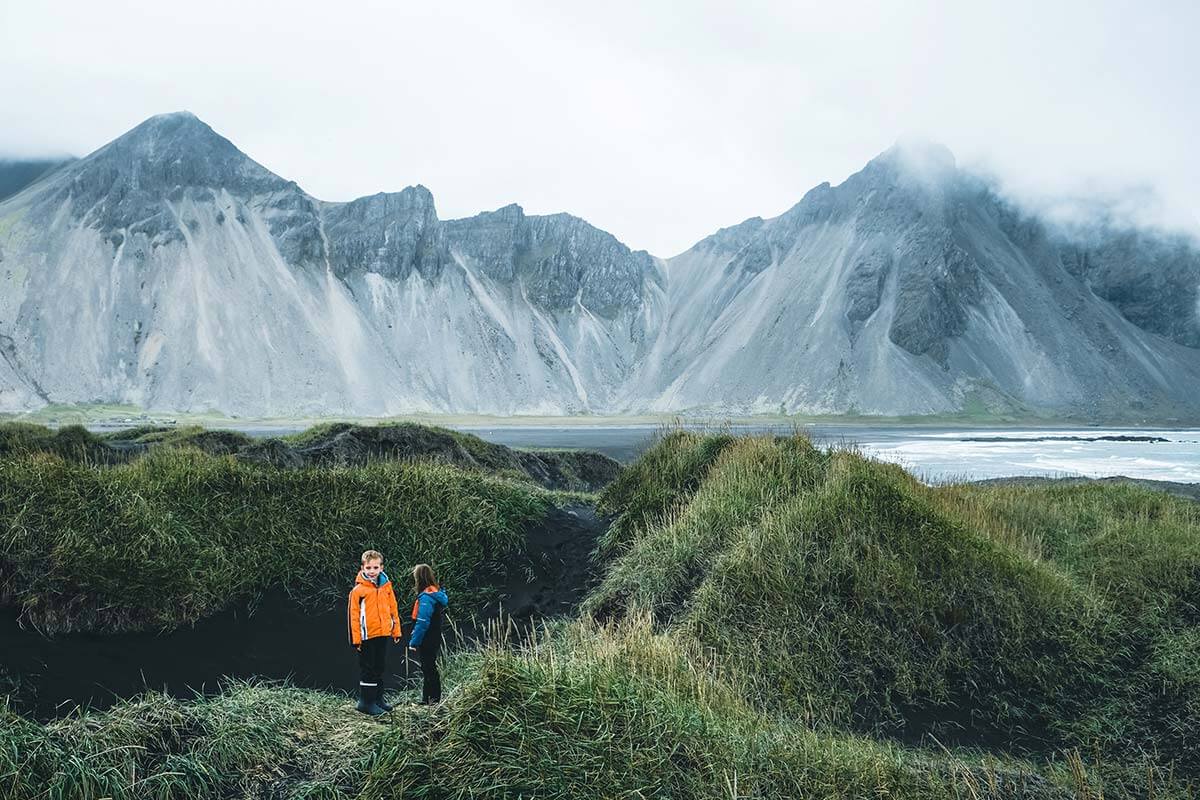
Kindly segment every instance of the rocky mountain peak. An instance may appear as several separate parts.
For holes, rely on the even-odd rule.
[[[694,245],[692,249],[719,252],[736,252],[745,246],[760,230],[765,225],[762,217],[756,216],[747,219],[738,224],[720,229]]]
[[[191,112],[181,111],[153,116],[81,159],[64,158],[25,162],[0,161],[0,171],[25,170],[35,167],[49,166],[31,177],[41,183],[40,202],[48,199],[55,208],[66,198],[76,210],[87,204],[88,209],[112,199],[120,201],[131,195],[160,194],[166,196],[190,189],[227,190],[236,196],[272,191],[296,186],[261,166]]]
[[[436,207],[432,192],[422,185],[408,186],[399,192],[381,192],[356,199],[347,203],[327,204],[331,208],[337,208],[344,217],[365,222],[386,222],[398,217],[407,218],[417,216],[431,222],[437,220]]]
[[[252,160],[193,114],[187,111],[153,116],[115,140],[52,175],[43,184],[45,188],[33,202],[35,216],[49,219],[65,202],[76,219],[107,234],[117,231],[136,221],[143,221],[144,232],[153,237],[173,227],[165,203],[177,203],[187,197],[205,202],[222,190],[242,199],[295,186]]]
[[[521,222],[525,217],[523,207],[516,203],[511,203],[492,212],[485,212],[486,215],[496,220],[508,222],[515,224]]]
[[[168,140],[182,137],[195,139],[206,137],[213,137],[224,140],[210,127],[190,111],[179,111],[153,115],[121,136],[117,140],[154,142],[160,140]]]
[[[331,266],[338,275],[344,276],[357,271],[372,272],[393,279],[404,278],[414,269],[427,278],[437,275],[446,259],[443,234],[440,228],[432,193],[423,185],[408,187],[399,192],[377,194],[357,199],[348,203],[327,205],[324,216]]]
[[[234,193],[262,191],[286,182],[249,158],[232,143],[190,112],[183,111],[153,116],[80,162],[74,181],[85,189],[119,188],[123,181],[132,189],[173,189],[177,187],[227,188]]]
[[[955,157],[947,147],[938,143],[915,139],[903,139],[873,159],[858,173],[852,176],[838,188],[849,190],[861,196],[885,194],[890,200],[886,205],[899,204],[928,212],[939,210],[947,199],[957,194],[964,187],[964,175],[959,171]],[[881,196],[874,203],[880,205]]]

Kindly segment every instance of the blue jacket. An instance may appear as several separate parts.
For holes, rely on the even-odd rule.
[[[448,606],[448,597],[445,591],[436,586],[426,587],[413,604],[412,617],[415,622],[409,641],[409,647],[420,647],[436,612]]]

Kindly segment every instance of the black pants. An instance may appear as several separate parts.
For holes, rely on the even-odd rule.
[[[419,662],[421,667],[423,679],[422,701],[426,703],[435,703],[441,701],[441,688],[440,677],[437,666],[437,660],[440,649],[440,641],[424,643],[417,649]]]
[[[360,678],[360,686],[382,686],[385,674],[388,636],[365,639],[362,643],[359,654]]]

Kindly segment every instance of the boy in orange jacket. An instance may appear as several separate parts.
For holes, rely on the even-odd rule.
[[[386,667],[386,647],[389,637],[394,643],[400,639],[401,629],[397,604],[392,585],[383,569],[383,555],[376,550],[367,550],[362,554],[360,571],[349,595],[348,606],[348,630],[350,642],[359,652],[360,676],[360,699],[357,707],[359,711],[376,717],[394,708],[384,701],[382,684]]]

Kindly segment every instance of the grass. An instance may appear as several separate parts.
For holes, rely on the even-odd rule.
[[[396,441],[404,441],[409,449],[448,462],[518,479],[537,479],[554,470],[558,472],[557,484],[568,486],[592,486],[610,477],[604,460],[592,453],[575,450],[519,450],[487,441],[475,435],[441,427],[405,422],[385,422],[368,426],[345,422],[326,422],[297,433],[281,437],[282,441],[297,447],[308,446],[352,430],[366,438],[391,434]]]
[[[0,709],[0,799],[37,798],[72,800],[79,798],[241,797],[243,791],[273,784],[285,775],[290,797],[352,797],[346,790],[361,782],[375,745],[387,730],[368,721],[339,696],[280,686],[239,683],[202,702],[182,702],[161,694],[149,694],[123,703],[102,714],[82,713],[41,726]]]
[[[274,685],[234,682],[219,696],[187,703],[149,693],[102,713],[82,713],[41,726],[0,710],[0,798],[166,798],[257,797],[288,798],[708,798],[903,798],[907,799],[1010,798],[1045,800],[1144,796],[1152,780],[1158,798],[1183,798],[1187,788],[1156,768],[1120,770],[1098,765],[1077,751],[1041,764],[969,750],[918,749],[852,735],[815,732],[788,718],[764,715],[707,666],[705,652],[676,637],[655,633],[645,616],[602,628],[582,621],[564,624],[519,647],[503,641],[452,656],[445,673],[452,692],[436,711],[403,706],[381,721],[357,715],[346,697]]]
[[[948,488],[940,493],[944,504],[1037,558],[1052,561],[1101,596],[1131,625],[1200,625],[1200,504],[1134,485],[1048,485],[1044,487],[1000,486],[986,488],[968,485]]]
[[[89,431],[81,425],[67,425],[55,430],[40,425],[17,422],[0,423],[0,457],[37,453],[51,454],[70,460],[99,465],[121,463],[130,459],[119,447],[133,445],[159,445],[196,447],[210,452],[229,453],[253,441],[250,437],[235,431],[208,430],[199,426],[167,427],[144,425],[99,435]]]
[[[217,449],[233,453],[239,447],[251,444],[255,440],[246,434],[236,431],[207,429],[198,425],[190,425],[175,427],[163,427],[151,425],[145,425],[106,433],[95,438],[106,443],[121,443],[153,445],[195,446],[210,451]]]
[[[415,435],[424,434],[432,434],[449,437],[483,465],[488,467],[501,468],[510,465],[510,461],[499,456],[506,448],[488,442],[476,436],[447,428],[400,421],[387,421],[369,427],[400,429]],[[301,446],[310,444],[362,426],[351,422],[325,422],[310,427],[303,431],[281,437],[284,441]]]
[[[0,425],[0,457],[8,457],[34,453],[46,453],[73,460],[95,463],[113,463],[116,459],[100,439],[80,425],[67,425],[55,431],[44,426],[26,423],[10,422]]]
[[[584,604],[600,620],[645,611],[662,630],[707,648],[749,700],[766,713],[782,713],[824,730],[848,730],[918,742],[923,736],[1031,753],[1097,748],[1110,759],[1152,759],[1200,776],[1200,760],[1188,737],[1200,724],[1194,655],[1200,568],[1200,523],[1193,503],[1132,486],[926,488],[897,466],[879,464],[850,451],[819,451],[802,438],[762,438],[725,443],[700,480],[677,480],[667,468],[635,488],[614,485],[605,495],[633,524],[602,583]],[[683,464],[692,460],[701,443],[677,434],[663,438],[642,463]]]
[[[676,639],[654,634],[645,620],[604,628],[581,624],[566,625],[536,647],[516,650],[493,646],[469,657],[460,675],[461,686],[433,737],[377,765],[368,778],[365,794],[386,793],[390,783],[394,796],[415,797],[805,797],[953,797],[953,778],[940,779],[913,765],[899,749],[849,737],[822,737],[793,724],[763,717],[705,668],[704,654]]]
[[[82,455],[103,447],[107,442],[117,444],[199,446],[219,440],[231,448],[251,444],[256,440],[241,431],[212,429],[196,424],[177,426],[140,425],[96,435],[79,424],[66,425],[55,431],[43,425],[25,422],[0,422],[0,455],[33,452],[50,452],[69,457]],[[448,437],[461,447],[484,467],[497,470],[514,467],[517,463],[508,448],[488,442],[476,436],[449,429],[402,422],[387,422],[369,427],[399,429],[415,437]],[[295,433],[278,437],[281,441],[294,446],[308,446],[348,431],[363,428],[361,424],[349,422],[323,422]]]
[[[878,467],[849,454],[837,454],[817,487],[787,499],[723,553],[691,600],[683,625],[691,635],[727,654],[747,676],[760,702],[775,702],[820,724],[914,737],[931,730],[943,740],[967,737],[977,741],[1023,742],[1030,737],[1063,745],[1051,728],[1063,715],[1077,716],[1076,700],[1093,692],[1113,635],[1099,606],[1054,570],[1033,564],[938,513],[899,470]]]
[[[602,492],[597,505],[598,512],[614,516],[613,522],[600,543],[600,553],[612,556],[625,548],[651,525],[677,510],[696,490],[714,461],[724,448],[735,440],[731,435],[708,436],[682,430],[666,431],[657,445],[649,450]]]
[[[353,429],[356,424],[349,422],[331,421],[319,423],[297,432],[278,437],[283,441],[293,445],[300,446],[312,444],[319,440]]]
[[[1044,487],[949,487],[937,493],[940,501],[998,538],[1007,540],[1034,558],[1054,565],[1090,596],[1096,598],[1119,633],[1106,660],[1122,676],[1105,687],[1104,702],[1077,723],[1078,734],[1107,744],[1130,738],[1148,742],[1167,754],[1186,753],[1196,758],[1191,732],[1200,724],[1200,635],[1200,504],[1134,485],[1051,485]]]
[[[390,564],[435,563],[445,584],[461,593],[469,590],[468,577],[483,563],[521,546],[523,527],[545,513],[555,496],[529,486],[435,464],[378,463],[363,467],[280,470],[248,464],[190,449],[157,450],[129,464],[104,469],[39,453],[0,460],[0,596],[20,606],[23,616],[43,631],[168,629],[204,617],[262,590],[264,570],[290,596],[315,603],[343,597],[363,549],[381,549]]]
[[[602,549],[607,571],[577,619],[538,629],[528,642],[498,634],[485,645],[451,654],[444,672],[448,699],[435,710],[403,708],[383,721],[357,716],[344,696],[255,683],[232,683],[221,695],[185,703],[152,694],[43,725],[0,711],[0,800],[82,797],[463,798],[892,798],[900,800],[1194,798],[1200,773],[1194,734],[1200,727],[1200,621],[1195,614],[1200,566],[1200,522],[1190,502],[1128,486],[925,487],[902,470],[845,450],[821,451],[801,436],[743,438],[669,432],[599,498],[616,531]],[[246,519],[253,547],[272,547],[314,587],[372,515],[395,514],[384,530],[437,530],[466,565],[497,542],[479,533],[535,513],[548,495],[450,468],[397,464],[351,470],[273,472],[183,450],[164,450],[127,467],[92,469],[39,454],[0,463],[0,500],[11,534],[37,519],[27,577],[60,547],[89,562],[79,540],[117,560],[103,572],[180,558],[162,536],[148,533],[206,522],[215,532],[181,538],[200,551],[187,568],[238,585],[221,553],[237,553]],[[78,538],[27,501],[36,494],[48,508],[80,508],[145,534],[108,553],[99,537]],[[297,530],[313,519],[338,535],[314,544],[273,530],[265,520]],[[140,577],[127,571],[104,590],[131,601],[122,588]]]
[[[449,464],[483,473],[550,487],[591,492],[610,481],[619,468],[614,461],[589,451],[567,450],[556,452],[512,449],[466,433],[411,423],[385,423],[367,426],[348,422],[325,422],[299,432],[275,438],[256,439],[237,430],[209,429],[198,425],[166,426],[147,424],[97,435],[78,425],[68,425],[56,431],[44,426],[21,422],[0,423],[0,456],[43,452],[87,464],[108,465],[131,462],[152,449],[190,447],[215,455],[236,455],[244,460],[292,466],[300,462],[323,466],[348,462],[356,464],[384,461],[419,461]],[[336,437],[352,433],[352,440],[341,447]],[[292,450],[309,448],[308,461]],[[278,449],[288,454],[281,461]]]

